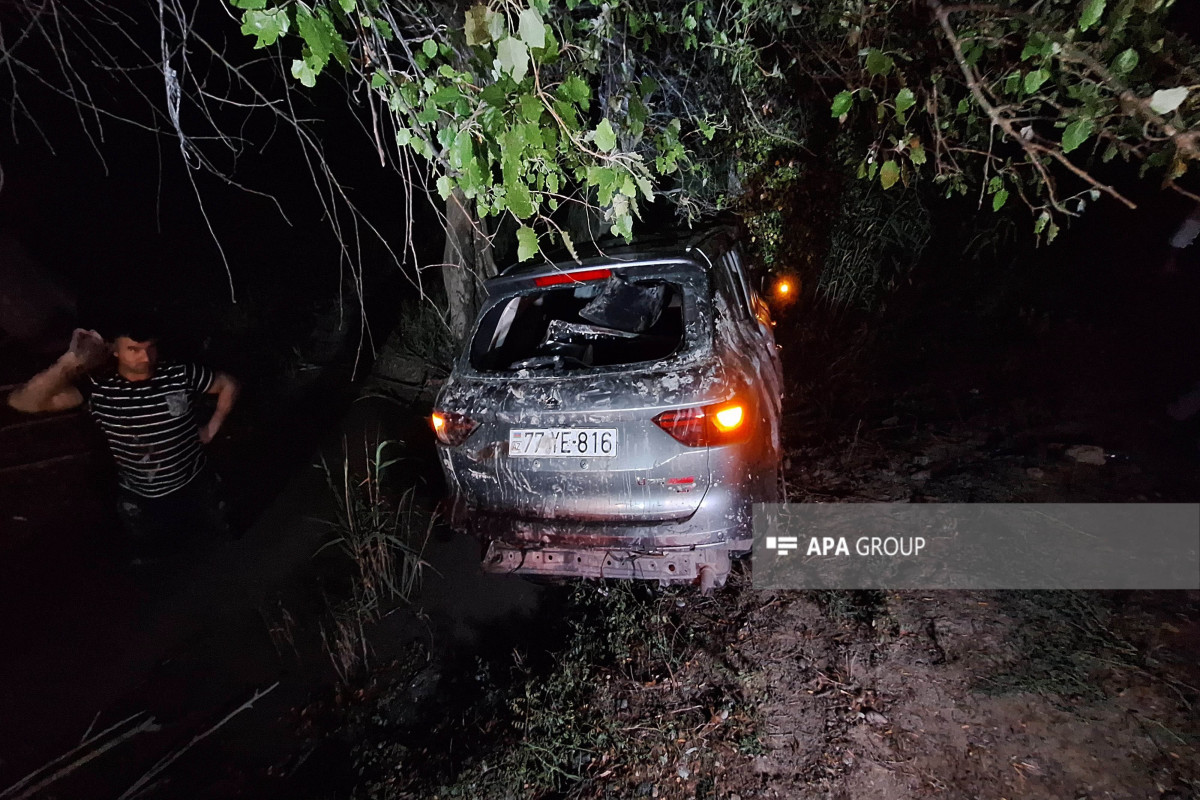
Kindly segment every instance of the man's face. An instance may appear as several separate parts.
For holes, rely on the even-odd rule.
[[[138,341],[123,336],[116,339],[114,345],[114,352],[118,362],[118,371],[127,378],[136,379],[148,378],[152,377],[158,358],[156,340]]]

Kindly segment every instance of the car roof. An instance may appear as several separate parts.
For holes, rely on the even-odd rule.
[[[737,237],[736,228],[728,225],[718,225],[692,231],[666,231],[647,236],[639,236],[629,243],[614,236],[575,246],[579,260],[572,258],[565,248],[550,253],[551,258],[513,264],[487,282],[506,284],[564,271],[571,271],[604,265],[615,265],[624,263],[669,262],[689,261],[701,264],[731,246]],[[697,259],[697,251],[704,255]]]

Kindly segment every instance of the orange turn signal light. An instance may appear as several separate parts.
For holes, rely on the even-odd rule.
[[[430,417],[431,426],[438,440],[443,444],[451,446],[457,446],[463,443],[473,430],[477,427],[477,423],[464,415],[452,412],[446,412],[435,410]]]
[[[739,404],[731,404],[717,410],[714,415],[713,423],[718,430],[724,432],[728,432],[737,429],[743,422],[745,417],[744,408]]]

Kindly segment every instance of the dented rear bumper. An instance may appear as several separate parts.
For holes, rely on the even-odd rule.
[[[452,527],[480,539],[484,546],[483,568],[487,572],[564,577],[633,578],[672,583],[698,581],[721,585],[728,574],[731,556],[749,551],[751,544],[751,508],[707,503],[687,519],[648,523],[622,523],[569,520],[524,519],[478,511],[452,499],[448,516]]]
[[[561,578],[607,578],[656,580],[662,583],[699,583],[707,588],[723,585],[730,571],[731,555],[727,547],[719,546],[651,552],[634,552],[626,550],[589,547],[571,548],[515,546],[494,540],[489,543],[482,562],[483,571],[490,573],[519,574]]]

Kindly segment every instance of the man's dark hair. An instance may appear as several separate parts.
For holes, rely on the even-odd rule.
[[[155,341],[161,337],[160,325],[154,315],[143,313],[138,314],[122,315],[113,321],[113,325],[104,333],[112,340],[122,336],[137,342]]]

